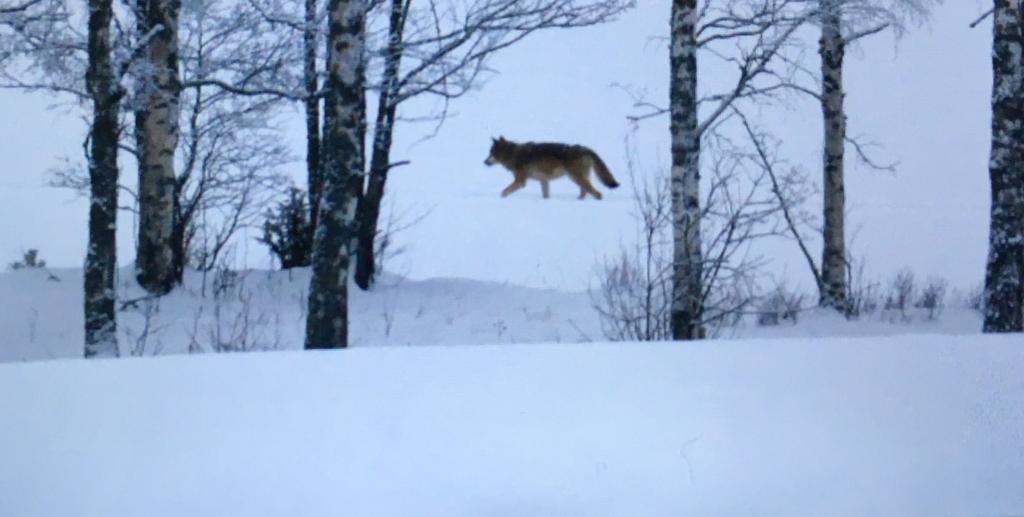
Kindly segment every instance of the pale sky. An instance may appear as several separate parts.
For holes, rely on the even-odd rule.
[[[632,102],[614,83],[646,88],[654,102],[667,97],[667,49],[657,40],[668,33],[668,1],[640,0],[640,6],[613,24],[592,28],[536,34],[496,57],[491,65],[498,71],[481,90],[455,102],[453,116],[435,139],[419,141],[431,128],[425,125],[399,127],[394,155],[413,164],[394,171],[389,191],[400,210],[430,214],[398,238],[409,249],[392,267],[415,278],[454,276],[564,289],[585,289],[599,257],[612,254],[633,235],[628,187],[609,193],[603,202],[574,200],[575,189],[566,181],[553,183],[554,199],[543,201],[537,184],[501,201],[497,194],[511,180],[508,172],[482,166],[492,134],[515,140],[563,141],[588,145],[601,154],[622,182],[626,178],[623,143]],[[947,0],[925,28],[913,29],[898,44],[888,35],[879,35],[849,53],[846,72],[849,132],[880,143],[879,157],[901,163],[896,174],[873,172],[848,159],[849,241],[874,275],[885,276],[906,265],[922,276],[942,275],[961,288],[981,282],[987,243],[991,24],[967,27],[987,5],[980,0]],[[51,265],[79,267],[85,255],[87,203],[70,192],[44,187],[44,174],[63,155],[80,158],[83,127],[76,107],[46,108],[67,99],[0,91],[0,172],[0,263],[16,259],[24,249],[37,248]],[[784,140],[786,154],[813,175],[820,167],[821,115],[814,104],[800,103],[789,110],[766,112],[760,122]],[[645,122],[636,138],[643,162],[652,167],[668,162],[667,119]],[[791,243],[775,243],[764,248],[775,269],[806,288],[808,276]],[[252,267],[267,267],[267,252],[249,238],[239,245],[240,263]],[[123,266],[132,260],[132,218],[126,213],[121,217],[119,257]],[[287,136],[301,157],[303,139],[301,122]],[[304,176],[301,160],[290,171],[298,181]],[[135,170],[122,170],[122,176],[133,177]],[[809,64],[818,66],[812,51]]]

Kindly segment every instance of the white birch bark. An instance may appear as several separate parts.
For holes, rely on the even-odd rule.
[[[306,330],[305,348],[345,348],[348,344],[348,284],[350,264],[350,244],[355,234],[356,192],[362,187],[363,173],[362,135],[365,124],[365,26],[368,4],[366,0],[330,0],[328,10],[327,72],[323,150],[325,155],[324,186],[315,238]]]
[[[139,284],[150,293],[163,294],[171,290],[176,281],[172,241],[174,226],[175,169],[174,159],[178,141],[179,109],[181,85],[178,69],[178,18],[180,10],[180,0],[138,0],[139,38],[146,42],[143,75],[140,79],[142,97],[136,115],[136,134],[139,156],[139,228],[136,273]]]
[[[671,22],[670,75],[671,186],[673,225],[673,291],[671,322],[673,338],[679,340],[702,339],[705,333],[702,321],[703,296],[699,159],[700,147],[697,114],[697,50],[696,25],[699,14],[696,0],[673,0]]]

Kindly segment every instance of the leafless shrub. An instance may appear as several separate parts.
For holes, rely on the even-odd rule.
[[[928,319],[933,321],[945,306],[945,299],[948,287],[948,283],[944,278],[936,277],[931,277],[921,290],[915,302],[915,307],[926,310]]]
[[[866,278],[864,261],[856,261],[851,258],[847,260],[848,290],[848,301],[846,317],[852,319],[857,319],[875,314],[882,305],[881,296],[881,286],[879,282]]]
[[[376,249],[374,256],[376,273],[390,272],[401,276],[404,272],[393,270],[395,260],[407,251],[407,247],[398,244],[398,237],[405,231],[417,225],[429,216],[434,208],[414,211],[411,207],[401,210],[396,209],[397,204],[396,197],[393,193],[386,202],[386,211],[387,215],[383,222],[383,226],[378,226],[374,244]]]
[[[784,285],[780,284],[770,293],[761,299],[758,305],[757,324],[763,326],[776,326],[783,322],[797,323],[799,314],[804,308],[805,295],[791,291]]]
[[[665,261],[648,255],[641,261],[623,249],[620,256],[616,260],[606,261],[600,274],[599,288],[590,292],[593,306],[600,316],[602,331],[609,339],[632,341],[650,341],[671,339],[670,316],[671,283],[670,268],[663,265],[654,266],[654,262]],[[641,264],[651,265],[650,270]]]
[[[590,291],[592,305],[599,315],[603,334],[612,340],[649,341],[671,339],[670,315],[672,291],[671,234],[671,192],[667,179],[659,175],[653,180],[643,181],[637,177],[631,146],[629,168],[633,190],[634,217],[637,222],[637,244],[631,248],[622,247],[617,258],[604,261],[598,274],[598,288]]]
[[[975,311],[984,316],[985,305],[984,284],[979,282],[964,295],[964,304],[966,307]]]
[[[701,222],[704,259],[702,266],[702,324],[712,336],[737,323],[754,311],[758,297],[758,281],[765,260],[751,248],[757,239],[778,235],[784,230],[777,220],[782,208],[769,188],[770,178],[759,157],[736,148],[729,140],[710,132],[705,146],[708,165],[709,188],[702,202]],[[612,340],[662,340],[672,338],[670,318],[673,289],[671,186],[665,174],[654,174],[645,179],[640,177],[634,148],[627,140],[627,165],[633,188],[634,218],[637,222],[636,243],[631,247],[623,246],[615,258],[607,260],[598,267],[598,286],[590,291],[592,305],[599,315],[604,334]]]
[[[188,331],[189,338],[188,349],[189,353],[215,352],[220,353],[277,350],[281,345],[281,323],[279,314],[260,309],[253,299],[253,292],[245,288],[244,281],[239,281],[237,273],[233,275],[222,275],[227,281],[220,283],[221,289],[215,289],[211,310],[207,311],[205,306],[201,306],[195,311],[192,323]]]
[[[128,310],[136,310],[142,318],[142,326],[136,330],[129,326],[122,326],[125,338],[130,347],[129,352],[131,356],[140,357],[148,355],[160,355],[164,350],[164,343],[158,336],[170,325],[166,324],[157,325],[156,320],[159,313],[160,297],[145,297],[130,305]]]
[[[889,311],[898,311],[901,317],[907,319],[907,310],[911,305],[914,299],[917,290],[915,276],[911,270],[904,268],[898,272],[891,280],[886,297],[885,305],[885,309]]]

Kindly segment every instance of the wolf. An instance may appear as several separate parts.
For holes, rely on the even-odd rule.
[[[617,188],[619,184],[601,158],[592,150],[584,146],[558,143],[537,143],[533,142],[517,143],[507,140],[503,136],[492,140],[490,152],[484,163],[488,166],[500,164],[511,172],[514,177],[513,182],[501,192],[501,197],[505,197],[525,186],[528,179],[533,178],[541,183],[543,198],[549,198],[549,182],[566,175],[580,187],[579,199],[583,200],[588,193],[598,200],[602,199],[602,194],[594,188],[589,179],[590,172],[593,168],[599,180],[608,188]]]

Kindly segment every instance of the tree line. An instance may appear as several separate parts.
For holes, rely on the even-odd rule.
[[[183,3],[179,0],[5,0],[0,3],[0,81],[4,86],[69,96],[88,108],[84,166],[71,159],[57,174],[57,183],[89,194],[89,236],[84,275],[85,357],[116,356],[116,232],[119,210],[138,214],[135,272],[139,284],[154,297],[166,294],[181,282],[186,267],[213,268],[237,229],[263,216],[266,205],[285,183],[277,169],[291,157],[275,138],[274,120],[285,106],[302,105],[306,134],[306,190],[291,190],[263,237],[285,267],[311,266],[305,347],[335,348],[348,346],[348,278],[367,290],[376,276],[376,243],[389,172],[405,162],[393,161],[391,149],[403,102],[426,95],[442,99],[442,109],[427,116],[442,121],[449,105],[478,84],[492,55],[539,30],[576,28],[609,22],[633,6],[633,0],[304,0],[213,0]],[[672,0],[669,15],[669,97],[664,103],[638,99],[635,122],[666,115],[670,121],[671,165],[667,193],[651,195],[668,206],[649,215],[671,230],[670,258],[662,270],[668,283],[658,298],[672,339],[703,339],[708,325],[742,308],[742,301],[719,288],[725,282],[744,282],[743,246],[758,234],[788,235],[798,244],[817,287],[819,305],[850,313],[850,256],[846,248],[844,170],[851,155],[871,167],[883,168],[848,131],[843,78],[845,52],[852,44],[887,30],[900,33],[923,21],[938,0]],[[989,173],[992,189],[990,248],[985,284],[985,332],[1021,331],[1024,324],[1024,133],[1024,24],[1019,0],[994,0],[993,44],[992,146]],[[796,207],[809,197],[805,182],[779,171],[775,140],[757,121],[757,109],[785,95],[809,98],[820,105],[822,118],[821,220],[811,229]],[[704,92],[698,88],[705,59],[727,64],[732,73],[724,89]],[[818,66],[808,65],[801,40],[808,32],[817,34]],[[120,174],[125,155],[137,165],[137,188],[127,190]],[[744,179],[749,191],[736,192],[736,170],[750,166],[757,172]],[[804,236],[820,230],[822,250],[815,255]],[[372,124],[367,92],[377,95]],[[133,201],[125,207],[118,202],[123,192]]]

